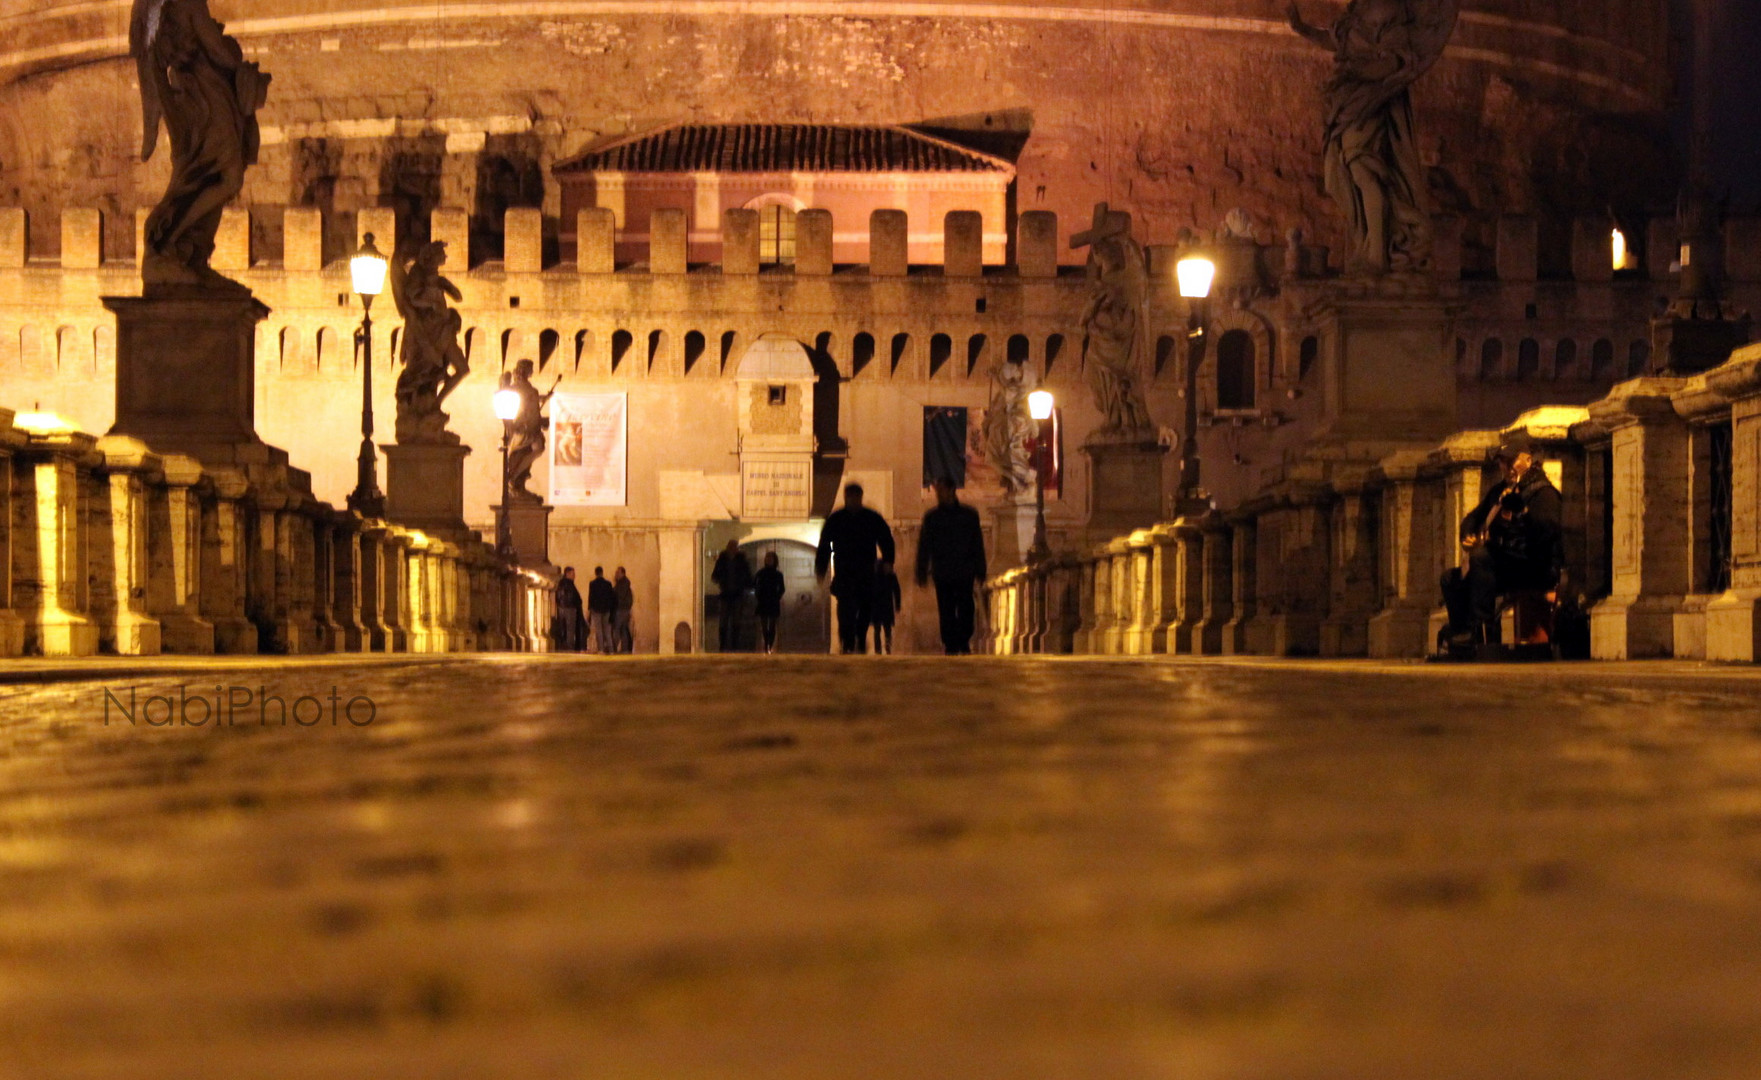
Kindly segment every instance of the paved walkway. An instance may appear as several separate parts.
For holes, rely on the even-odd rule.
[[[0,712],[0,1078],[466,1078],[1174,1080],[1686,1080],[1761,1076],[1761,672],[1649,665],[1443,669],[1401,665],[1061,660],[507,658],[412,662],[47,665],[0,668]],[[147,727],[152,692],[216,696],[236,704],[232,725]],[[309,694],[324,711],[315,726],[259,726],[258,688],[287,702]],[[372,722],[352,727],[344,713],[352,698],[372,699]],[[119,715],[133,686],[136,724]]]

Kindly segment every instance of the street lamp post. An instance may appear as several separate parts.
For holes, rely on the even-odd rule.
[[[1210,259],[1195,253],[1178,260],[1176,271],[1180,295],[1187,300],[1191,311],[1186,362],[1184,394],[1184,417],[1179,504],[1181,514],[1198,502],[1209,502],[1201,486],[1201,469],[1197,436],[1198,413],[1197,402],[1197,346],[1204,343],[1207,328],[1209,299],[1217,268]]]
[[[503,422],[503,433],[500,446],[501,456],[501,494],[497,510],[497,550],[505,556],[513,554],[513,547],[508,509],[508,468],[511,430],[510,423],[518,417],[522,403],[521,395],[505,383],[493,394],[493,406],[496,417]]]
[[[349,260],[353,289],[363,302],[363,320],[355,335],[357,349],[362,358],[363,379],[362,438],[358,459],[357,485],[347,499],[349,508],[366,517],[384,517],[385,499],[377,484],[375,451],[373,445],[371,303],[383,291],[389,262],[375,247],[373,234],[366,233],[359,251]]]
[[[1028,398],[1030,416],[1036,423],[1036,513],[1034,537],[1026,558],[1030,565],[1045,561],[1050,555],[1045,516],[1046,443],[1050,441],[1044,437],[1043,423],[1053,416],[1055,402],[1052,393],[1043,389],[1032,392]]]

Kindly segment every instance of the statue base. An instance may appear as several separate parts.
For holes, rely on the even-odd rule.
[[[263,446],[254,429],[254,348],[257,325],[271,310],[241,288],[239,292],[193,288],[158,291],[142,297],[104,297],[101,302],[116,316],[116,419],[110,433],[137,437],[159,453],[183,453],[209,464],[235,464],[257,456],[238,448]]]
[[[991,572],[996,573],[1025,564],[1033,542],[1036,518],[1036,506],[1033,496],[1012,496],[993,509],[995,533],[995,556]]]
[[[394,523],[453,539],[472,534],[463,520],[464,484],[463,469],[471,448],[459,445],[414,443],[381,445],[387,463],[386,518]]]
[[[1456,373],[1451,330],[1454,305],[1436,294],[1434,283],[1394,276],[1378,279],[1341,281],[1308,312],[1321,331],[1320,338],[1326,345],[1322,358],[1323,419],[1317,434],[1320,439],[1369,439],[1389,441],[1425,441],[1443,438],[1457,429]]]
[[[511,553],[521,566],[531,570],[548,571],[553,569],[548,556],[548,521],[555,508],[541,503],[525,503],[517,502],[494,508],[498,516],[506,514],[507,540],[511,548]]]
[[[1152,438],[1130,436],[1118,438],[1091,438],[1082,449],[1091,461],[1091,511],[1087,531],[1093,539],[1105,539],[1152,525],[1163,518],[1163,467],[1169,449]]]

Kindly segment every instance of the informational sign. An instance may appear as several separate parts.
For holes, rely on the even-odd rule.
[[[752,520],[804,520],[810,515],[812,500],[812,465],[810,457],[804,455],[796,458],[743,460],[743,517]]]
[[[626,393],[556,393],[550,403],[551,504],[558,506],[627,506],[627,462],[628,406]]]

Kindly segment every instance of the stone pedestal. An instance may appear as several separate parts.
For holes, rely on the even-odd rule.
[[[1320,329],[1323,348],[1321,379],[1323,417],[1316,434],[1323,439],[1362,439],[1395,442],[1435,440],[1457,428],[1456,378],[1451,329],[1451,304],[1435,295],[1432,283],[1393,277],[1370,282],[1344,280],[1308,312]]]
[[[116,317],[116,418],[110,433],[139,438],[158,453],[184,453],[210,464],[241,463],[233,448],[260,443],[254,428],[254,348],[257,324],[271,311],[247,292],[229,293],[191,289],[141,297],[105,297],[101,301]]]
[[[386,518],[393,523],[452,539],[470,534],[463,520],[464,461],[471,451],[469,447],[455,444],[388,444],[381,447],[387,462]]]
[[[1112,441],[1093,439],[1082,448],[1091,460],[1091,511],[1088,526],[1090,536],[1099,541],[1153,525],[1163,516],[1163,464],[1168,449],[1154,441]]]
[[[548,519],[555,508],[541,503],[517,503],[495,508],[498,514],[505,512],[507,516],[507,530],[513,556],[523,568],[544,571],[551,566],[548,556]]]
[[[1032,546],[1036,517],[1036,506],[1033,496],[1018,496],[992,509],[995,531],[995,548],[991,571],[997,573],[1026,564],[1028,553]]]

